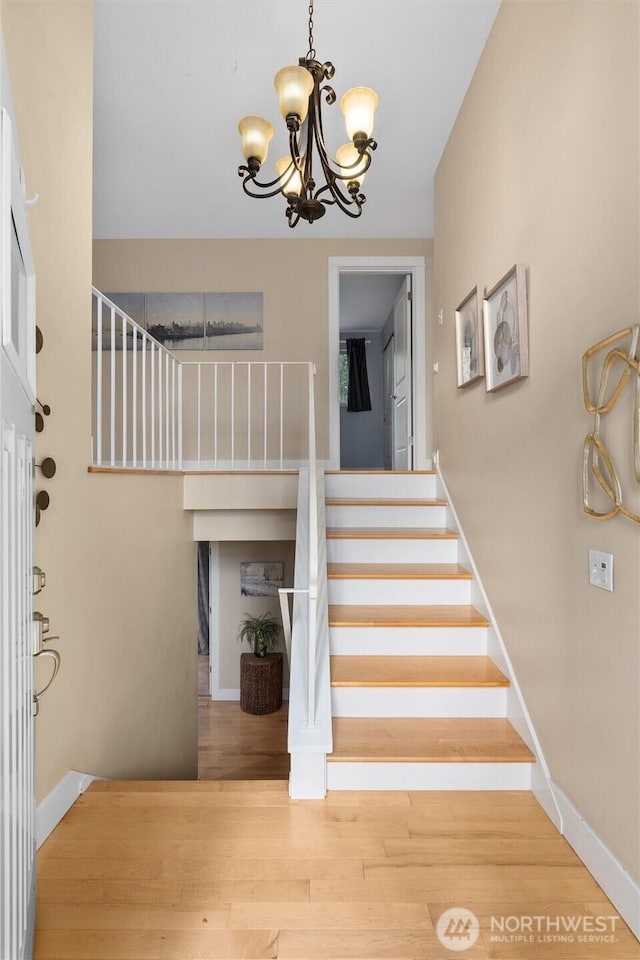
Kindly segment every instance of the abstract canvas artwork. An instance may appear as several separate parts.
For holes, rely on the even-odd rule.
[[[263,293],[188,293],[150,293],[112,292],[105,295],[167,349],[174,351],[195,350],[263,350]],[[110,313],[103,313],[103,333],[109,333]]]
[[[496,391],[528,375],[528,327],[525,268],[516,264],[484,297],[483,306],[486,382],[487,392]]]
[[[464,387],[483,377],[485,372],[484,363],[483,332],[481,324],[481,318],[479,289],[477,285],[467,296],[457,309],[455,314],[456,324],[457,386]]]

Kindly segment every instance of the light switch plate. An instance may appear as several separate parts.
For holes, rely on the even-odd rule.
[[[613,555],[592,549],[589,549],[589,581],[591,585],[613,592]]]

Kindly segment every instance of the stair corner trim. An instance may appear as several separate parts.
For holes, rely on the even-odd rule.
[[[444,478],[439,459],[434,462],[437,476],[436,495],[447,501],[447,526],[458,533],[459,556],[458,562],[470,569],[473,575],[471,601],[474,607],[490,621],[488,632],[488,653],[511,682],[507,698],[507,719],[536,756],[536,761],[531,772],[531,790],[557,829],[563,834],[563,817],[552,784],[550,771],[503,638],[458,516]]]
[[[36,848],[40,847],[79,797],[93,781],[107,779],[96,775],[70,770],[38,805],[36,811]]]
[[[551,780],[550,784],[554,799],[561,813],[563,835],[616,908],[636,937],[640,940],[640,885],[628,872],[585,819],[566,794],[555,782]]]

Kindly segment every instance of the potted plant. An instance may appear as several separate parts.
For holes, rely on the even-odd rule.
[[[261,615],[255,615],[245,614],[245,619],[241,621],[238,640],[248,642],[252,650],[253,655],[258,658],[263,658],[278,645],[280,630],[280,622],[268,611]]]
[[[257,715],[272,713],[280,709],[282,702],[283,658],[282,652],[273,652],[279,641],[281,627],[280,622],[268,611],[260,615],[252,615],[246,614],[239,627],[238,640],[249,642],[252,652],[241,654],[240,699],[241,709],[247,713]]]

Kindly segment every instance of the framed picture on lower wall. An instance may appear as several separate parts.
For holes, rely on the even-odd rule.
[[[283,562],[277,561],[255,562],[241,562],[240,567],[241,595],[248,597],[278,597],[278,589],[283,587]]]
[[[481,318],[481,301],[478,285],[467,296],[457,308],[455,314],[456,344],[457,372],[457,387],[464,387],[480,379],[484,374],[484,353],[483,334]]]
[[[486,368],[486,391],[493,392],[529,375],[528,323],[526,289],[526,272],[524,266],[516,264],[485,296],[483,302],[483,313]]]

